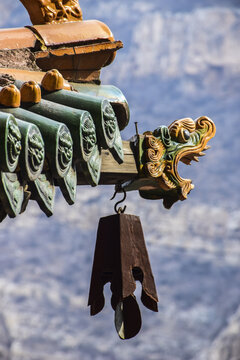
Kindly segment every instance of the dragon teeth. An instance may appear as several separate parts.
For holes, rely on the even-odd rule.
[[[206,145],[204,149],[205,150],[207,150],[211,148],[211,146],[210,145]]]

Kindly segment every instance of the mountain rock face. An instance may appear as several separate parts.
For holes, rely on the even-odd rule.
[[[134,134],[134,121],[139,121],[139,131],[152,130],[163,124],[169,125],[173,120],[184,117],[196,118],[202,115],[210,116],[217,125],[217,133],[205,158],[189,169],[184,164],[180,169],[181,175],[192,178],[196,187],[191,193],[187,201],[177,204],[170,211],[164,210],[160,201],[149,202],[140,198],[137,193],[129,193],[127,199],[127,212],[141,217],[159,297],[159,313],[153,314],[142,308],[143,326],[141,333],[135,338],[122,343],[115,332],[108,288],[105,289],[106,303],[104,312],[90,319],[87,300],[98,218],[113,213],[113,204],[108,201],[115,189],[104,187],[78,187],[78,201],[70,208],[58,193],[55,214],[51,219],[45,218],[34,202],[18,219],[5,221],[1,224],[0,243],[0,310],[6,320],[8,332],[0,317],[0,350],[4,355],[3,359],[22,360],[93,360],[225,360],[240,360],[240,324],[239,306],[240,292],[240,234],[239,187],[240,169],[239,164],[240,144],[239,140],[240,84],[240,9],[238,0],[200,0],[190,1],[186,0],[112,1],[81,0],[84,19],[96,18],[107,23],[117,39],[122,39],[126,47],[119,52],[114,63],[103,71],[102,82],[118,86],[128,98],[131,111],[131,122],[122,137],[128,138]],[[0,23],[2,27],[29,25],[28,16],[18,0],[0,3],[1,16]],[[135,294],[140,298],[140,287]]]
[[[11,341],[11,337],[7,328],[5,320],[2,314],[0,314],[0,360],[10,360],[10,353]]]
[[[207,354],[206,353],[202,359],[206,358],[210,360],[226,360],[231,359],[236,360],[240,358],[240,307],[233,316],[229,320],[227,325],[215,340]]]

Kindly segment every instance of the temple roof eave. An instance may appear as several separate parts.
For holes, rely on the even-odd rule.
[[[47,71],[53,68],[58,69],[63,75],[67,79],[71,81],[95,82],[99,82],[100,72],[101,68],[110,65],[115,57],[116,51],[123,47],[122,41],[115,41],[113,34],[107,25],[102,22],[95,20],[87,20],[85,21],[79,21],[55,24],[48,24],[29,26],[23,28],[5,29],[0,29],[0,51],[7,52],[9,57],[11,55],[16,57],[16,68],[21,68],[21,61],[19,61],[20,53],[24,53],[29,52],[29,56],[34,59],[36,69]]]

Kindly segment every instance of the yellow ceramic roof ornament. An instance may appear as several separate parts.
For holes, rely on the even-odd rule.
[[[20,0],[27,10],[33,25],[50,24],[54,24],[73,21],[82,21],[82,12],[78,2],[78,0]]]
[[[39,85],[34,81],[30,81],[26,82],[22,85],[20,90],[21,96],[21,101],[27,103],[39,103],[41,100],[41,90]]]
[[[20,106],[21,98],[20,92],[16,86],[12,84],[11,85],[5,86],[1,89],[0,94],[0,104],[4,106],[9,107],[16,108]]]
[[[60,72],[58,70],[54,69],[49,71],[44,75],[44,76],[41,83],[42,87],[47,91],[53,91],[60,90],[64,88],[64,79]]]

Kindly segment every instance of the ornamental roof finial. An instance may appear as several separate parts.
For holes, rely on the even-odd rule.
[[[20,0],[27,10],[33,25],[49,24],[53,24],[66,22],[77,21],[82,21],[82,12],[78,0]]]

